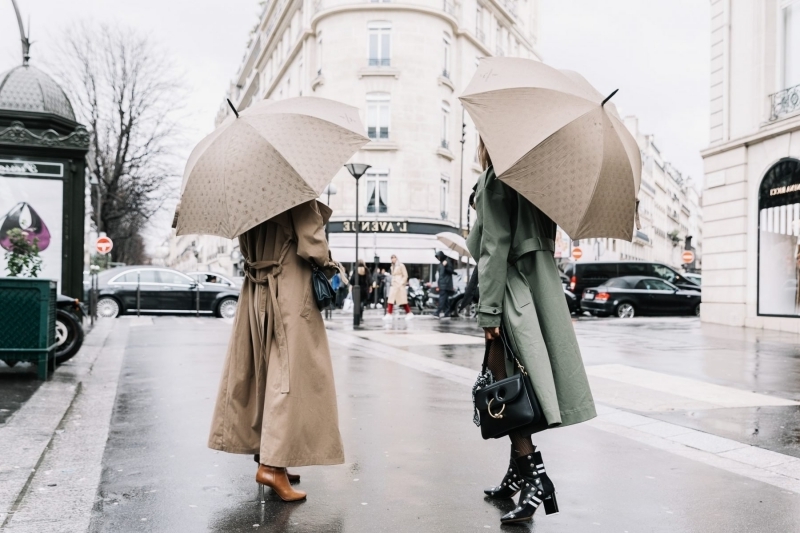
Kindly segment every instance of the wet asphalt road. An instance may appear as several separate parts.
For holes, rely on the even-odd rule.
[[[307,503],[284,504],[271,495],[265,506],[256,503],[255,464],[251,458],[207,450],[205,443],[230,327],[220,319],[155,317],[152,324],[132,327],[125,355],[103,466],[103,474],[91,529],[96,532],[251,531],[298,532],[456,532],[500,529],[499,517],[514,505],[483,500],[482,488],[498,482],[508,463],[507,441],[483,441],[472,423],[469,387],[338,344],[332,344],[341,426],[347,462],[344,466],[295,468],[303,477],[300,486],[310,494]],[[533,524],[503,527],[509,531],[608,532],[800,532],[800,495],[584,425],[545,432],[535,438],[559,492],[560,515],[537,517]],[[799,362],[788,338],[779,334],[725,333],[701,328],[695,319],[643,322],[579,321],[577,329],[587,365],[614,362],[795,398],[800,394],[795,377]],[[712,432],[745,438],[755,422],[761,429],[757,438],[777,449],[796,450],[794,433],[785,426],[796,427],[795,407],[763,408],[759,411],[727,409],[698,416],[680,412],[656,415]],[[483,352],[479,345],[422,345],[403,348],[410,352],[477,369]],[[476,335],[472,324],[423,320],[412,323],[412,328]],[[332,328],[346,332],[348,320],[334,320]],[[382,330],[382,323],[369,321],[367,329]],[[699,336],[691,342],[680,341],[682,336]]]

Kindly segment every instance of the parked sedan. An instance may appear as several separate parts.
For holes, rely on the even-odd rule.
[[[609,279],[603,285],[585,290],[581,302],[581,309],[593,315],[600,316],[614,315],[623,318],[630,318],[636,315],[684,315],[688,314],[700,316],[701,295],[699,291],[681,289],[662,279],[651,277],[627,276]]]
[[[129,266],[112,269],[104,272],[99,276],[99,290],[97,308],[99,317],[112,318],[124,314],[133,314],[137,312],[148,314],[191,314],[195,313],[210,314],[223,318],[234,318],[239,295],[239,288],[213,283],[203,284],[180,272],[167,268],[143,266]]]

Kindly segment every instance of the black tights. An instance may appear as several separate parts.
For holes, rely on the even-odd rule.
[[[496,380],[506,379],[507,375],[505,363],[505,355],[502,340],[496,339],[491,343],[487,365]],[[535,450],[530,434],[523,432],[511,432],[509,435],[511,442],[514,457],[519,457],[525,455],[532,454]]]

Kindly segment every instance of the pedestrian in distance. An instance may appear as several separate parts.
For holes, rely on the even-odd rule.
[[[255,454],[259,464],[255,479],[259,484],[270,487],[284,502],[306,499],[306,493],[292,488],[290,481],[299,481],[299,476],[287,473],[287,467],[343,464],[344,456],[338,421],[338,412],[330,352],[324,323],[312,292],[312,273],[315,265],[330,277],[340,266],[331,260],[324,229],[331,210],[312,199],[253,227],[239,236],[239,246],[246,258],[244,282],[225,361],[208,443],[211,449],[240,454]]]
[[[393,254],[391,257],[391,286],[387,301],[387,308],[386,313],[382,319],[387,322],[392,321],[392,316],[395,304],[404,308],[406,320],[412,320],[414,316],[408,303],[407,284],[408,286],[408,273],[405,265],[398,260],[397,256]]]
[[[579,423],[596,417],[595,408],[554,257],[554,241],[556,225],[549,217],[495,175],[489,154],[481,139],[479,143],[479,159],[484,171],[478,179],[474,198],[477,220],[467,240],[469,251],[477,260],[479,294],[478,323],[484,330],[487,347],[487,366],[496,382],[514,374],[516,369],[506,358],[504,338],[527,371],[522,374],[529,380],[547,424],[514,428],[509,435],[511,442],[510,462],[502,482],[484,492],[491,499],[508,499],[521,492],[517,506],[501,518],[502,523],[529,521],[541,503],[547,515],[558,511],[555,488],[545,469],[541,455],[533,444],[531,435],[536,431]]]
[[[358,285],[360,288],[360,299],[361,311],[362,313],[369,301],[369,297],[372,291],[370,279],[371,275],[369,270],[366,265],[365,261],[360,259],[357,263],[357,268],[350,277],[350,286],[355,287],[356,283],[355,276],[356,270],[358,274]]]
[[[439,296],[437,310],[433,316],[437,319],[441,317],[448,317],[450,310],[450,300],[455,293],[453,282],[453,277],[454,269],[452,265],[452,260],[445,256],[443,252],[439,251],[435,255],[439,262],[438,271],[438,279],[437,284]]]
[[[336,300],[335,305],[337,309],[342,309],[349,293],[349,287],[348,276],[344,275],[343,273],[339,273],[339,277],[340,283],[338,288],[335,294]]]

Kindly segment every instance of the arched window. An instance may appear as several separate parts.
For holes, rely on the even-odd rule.
[[[758,250],[758,315],[800,317],[800,161],[790,158],[786,158],[779,161],[768,170],[759,186],[758,209],[759,245]]]

